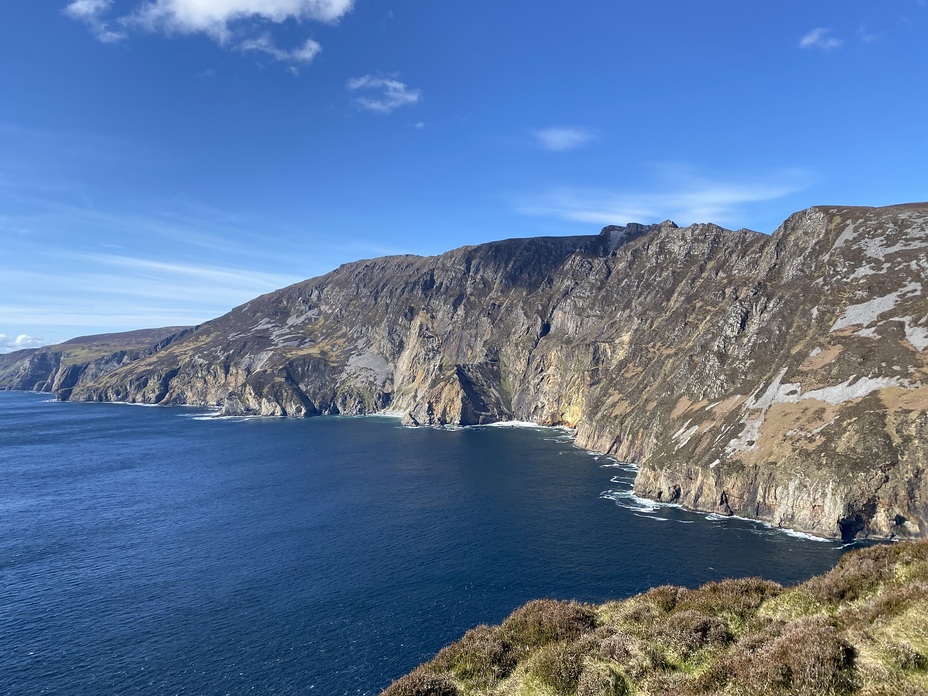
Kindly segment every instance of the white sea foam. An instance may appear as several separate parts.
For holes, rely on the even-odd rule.
[[[823,542],[828,542],[833,540],[788,528],[779,528],[771,527],[771,531],[783,533],[790,537],[800,538],[812,541]]]
[[[163,406],[159,404],[153,404],[133,402],[107,401],[103,402],[96,402],[99,403],[104,403],[109,404],[126,406],[147,407],[157,408]]]
[[[640,498],[634,494],[633,490],[629,489],[627,490],[611,490],[603,491],[599,497],[603,499],[611,500],[620,507],[636,512],[642,512],[651,513],[656,511],[660,508],[660,504],[646,499]],[[615,483],[624,483],[621,481],[612,481]]]
[[[714,521],[736,520],[753,524],[757,526],[753,531],[755,534],[764,535],[784,534],[796,538],[800,538],[812,541],[823,542],[833,542],[833,539],[819,536],[785,527],[778,527],[764,521],[735,515],[724,516],[715,513],[711,513],[705,516],[705,520]]]
[[[250,420],[263,419],[267,416],[255,415],[227,415],[225,416],[216,414],[218,415],[194,415],[191,419],[198,421],[217,421],[244,422]]]
[[[481,427],[501,427],[524,428],[538,429],[539,428],[546,428],[546,427],[533,422],[527,421],[510,420],[508,421],[499,421],[486,424]]]
[[[630,473],[634,473],[637,474],[638,468],[636,465],[622,462],[617,462],[611,459],[610,463],[600,464],[600,468],[613,468]]]

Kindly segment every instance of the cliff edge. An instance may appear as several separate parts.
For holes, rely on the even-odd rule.
[[[790,588],[756,578],[712,582],[694,590],[670,586],[657,587],[637,597],[596,606],[550,600],[534,601],[518,609],[500,625],[475,628],[413,672],[395,681],[381,696],[649,696],[926,696],[928,689],[928,541],[880,546],[848,553],[831,572]]]

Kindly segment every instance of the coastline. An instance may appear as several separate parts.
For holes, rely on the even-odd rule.
[[[863,539],[844,541],[838,536],[831,537],[800,528],[779,526],[764,519],[735,514],[720,515],[716,510],[693,507],[674,502],[667,502],[656,499],[641,497],[635,493],[633,482],[627,496],[640,504],[642,512],[664,508],[675,508],[698,514],[705,514],[708,519],[733,519],[754,523],[773,531],[778,531],[790,536],[824,542],[836,542],[851,545],[857,542],[890,542],[901,541],[896,537],[869,536]],[[455,431],[482,428],[517,428],[559,431],[568,436],[572,446],[598,457],[603,457],[613,462],[615,466],[632,470],[638,475],[642,468],[635,462],[622,462],[607,453],[578,446],[576,442],[577,428],[561,425],[544,425],[530,421],[516,420],[501,420],[477,425],[420,425],[404,423],[403,428],[431,428],[437,430]],[[223,407],[194,404],[155,404],[121,401],[75,402],[74,403],[95,403],[147,407],[174,407],[204,409],[210,413],[194,415],[195,420],[220,420],[241,421],[268,418],[287,418],[293,416],[284,416],[257,414],[221,415]],[[377,417],[403,420],[406,414],[399,411],[386,410],[366,413],[346,414],[325,414],[302,417],[351,417],[364,418]],[[55,394],[50,391],[16,390],[2,390],[38,394]],[[72,403],[55,398],[48,400],[60,403]]]

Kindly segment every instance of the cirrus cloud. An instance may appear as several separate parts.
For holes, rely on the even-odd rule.
[[[680,223],[713,222],[718,224],[737,223],[744,214],[746,207],[783,198],[807,187],[810,175],[797,169],[754,181],[715,179],[699,175],[686,166],[675,171],[666,167],[660,182],[650,187],[634,190],[555,188],[538,195],[527,196],[515,201],[516,210],[521,214],[553,217],[568,221],[597,224],[622,224],[632,221],[647,223],[670,218]]]
[[[595,134],[586,129],[573,127],[552,127],[535,131],[532,134],[544,149],[554,152],[562,152],[579,148],[595,139]]]
[[[837,49],[843,44],[842,40],[832,35],[831,29],[819,27],[811,30],[804,35],[799,42],[799,47],[805,49],[817,49],[823,51],[831,51]]]
[[[394,77],[377,77],[370,75],[365,75],[361,77],[350,79],[347,84],[348,91],[356,95],[354,100],[357,105],[364,109],[381,113],[388,113],[402,106],[415,104],[420,100],[422,91],[418,89],[411,89],[404,83]]]

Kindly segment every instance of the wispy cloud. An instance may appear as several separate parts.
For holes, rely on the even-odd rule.
[[[369,74],[348,80],[347,87],[348,91],[355,95],[354,100],[357,105],[364,109],[381,113],[388,113],[402,106],[415,104],[421,99],[422,91],[418,89],[412,89],[394,77],[376,77]]]
[[[0,333],[0,353],[8,353],[14,351],[30,348],[34,348],[43,345],[43,340],[39,338],[34,338],[25,334],[21,334],[15,337],[10,336]]]
[[[73,0],[63,9],[66,15],[87,25],[93,35],[102,42],[111,43],[127,39],[132,31],[140,30],[172,36],[178,34],[206,34],[226,48],[243,52],[259,52],[282,62],[291,64],[309,63],[321,50],[320,44],[311,38],[292,49],[280,48],[267,31],[268,25],[308,21],[335,24],[353,8],[354,0],[139,0],[126,11],[119,13],[114,11],[113,0]]]
[[[300,277],[254,271],[244,267],[189,263],[174,263],[146,257],[111,254],[63,252],[56,256],[56,265],[76,269],[64,276],[39,270],[12,270],[4,272],[0,287],[7,302],[0,305],[0,324],[8,326],[28,326],[56,334],[55,341],[66,340],[75,331],[82,333],[201,323],[259,295],[296,282]],[[38,339],[22,336],[15,339],[0,340],[0,346],[12,350],[39,344]]]
[[[574,127],[552,127],[544,129],[533,131],[533,135],[541,147],[552,152],[562,152],[579,148],[594,140],[596,136],[592,131],[586,129]]]
[[[101,265],[115,270],[122,279],[132,279],[132,283],[119,291],[140,296],[176,299],[189,298],[191,288],[201,298],[225,298],[244,294],[246,300],[263,292],[283,287],[294,282],[297,278],[281,274],[251,271],[237,267],[216,266],[204,264],[183,264],[115,254],[83,253],[72,255],[77,263]],[[114,276],[108,275],[97,290],[107,287]]]
[[[668,177],[662,186],[646,190],[624,190],[613,191],[598,189],[557,188],[540,195],[524,197],[516,201],[516,209],[522,214],[557,217],[564,220],[602,225],[632,222],[653,223],[670,218],[681,224],[700,222],[713,222],[721,224],[738,223],[743,217],[743,207],[752,204],[779,199],[805,188],[808,177],[800,172],[789,172],[771,180],[754,182],[715,180],[686,173]]]
[[[269,34],[265,33],[256,37],[239,42],[237,49],[243,52],[259,52],[270,56],[276,60],[287,63],[301,63],[308,64],[321,52],[322,48],[320,44],[313,39],[309,39],[300,47],[290,50],[285,50],[277,47]]]
[[[843,45],[843,40],[834,36],[831,29],[819,27],[811,30],[801,37],[799,44],[800,48],[809,50],[815,49],[827,52],[832,51]]]
[[[113,30],[103,16],[111,9],[112,0],[75,0],[64,8],[63,12],[68,16],[85,24],[94,36],[103,43],[114,43],[127,38],[128,34],[122,29]]]

